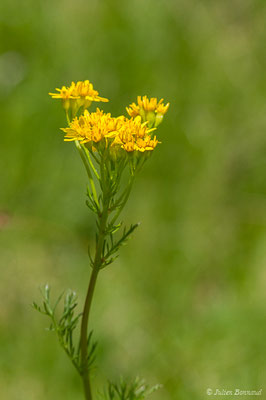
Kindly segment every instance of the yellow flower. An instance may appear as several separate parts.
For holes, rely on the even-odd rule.
[[[90,113],[86,110],[79,118],[75,117],[68,128],[61,128],[66,133],[64,141],[73,141],[77,140],[83,143],[93,142],[96,143],[100,142],[104,138],[111,138],[115,136],[119,127],[121,123],[121,118],[113,118],[110,113],[107,114],[97,108],[97,112]]]
[[[123,122],[121,123],[112,145],[120,145],[120,147],[128,152],[139,151],[141,152],[154,150],[158,143],[159,143],[155,135],[152,139],[150,133],[156,129],[149,129],[146,122],[142,123],[140,117],[130,119],[124,118]]]
[[[99,102],[108,102],[109,100],[105,98],[99,96],[99,93],[93,88],[93,84],[88,80],[83,81],[79,81],[76,83],[72,82],[69,87],[64,86],[60,89],[58,88],[55,90],[59,93],[48,93],[55,99],[62,99],[63,106],[67,112],[70,107],[75,115],[80,107],[84,106],[84,109],[88,108],[91,104],[92,101]]]
[[[147,96],[137,96],[137,104],[133,103],[128,107],[126,109],[129,115],[134,118],[140,115],[143,121],[148,121],[149,126],[153,126],[157,127],[162,121],[164,115],[168,110],[170,103],[167,103],[165,106],[163,103],[163,98],[159,101],[155,98],[148,99]]]
[[[60,93],[50,93],[48,94],[52,96],[52,98],[57,99],[74,99],[79,97],[77,96],[75,96],[74,97],[72,88],[70,87],[63,86],[61,89],[57,88],[55,89]]]

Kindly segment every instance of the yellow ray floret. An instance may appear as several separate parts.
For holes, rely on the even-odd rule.
[[[79,81],[76,83],[74,82],[73,81],[69,87],[64,86],[60,89],[58,88],[55,90],[59,93],[48,93],[55,99],[61,99],[65,100],[70,99],[82,99],[83,101],[87,100],[89,101],[104,102],[108,102],[109,100],[105,98],[99,96],[99,93],[93,88],[93,84],[88,80],[84,80],[86,81]]]
[[[138,96],[137,99],[137,104],[135,103],[130,104],[130,106],[126,108],[127,111],[130,116],[133,117],[140,115],[142,116],[143,112],[154,112],[158,114],[164,115],[168,110],[170,103],[165,104],[164,106],[162,98],[159,102],[156,98],[150,98],[149,100],[147,96],[140,97],[142,96]]]

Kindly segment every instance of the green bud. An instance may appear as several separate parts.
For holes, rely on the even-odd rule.
[[[85,102],[85,98],[83,97],[79,97],[81,98],[76,99],[76,101],[78,109],[83,106],[84,106]]]
[[[146,114],[146,120],[149,121],[149,127],[152,127],[154,124],[156,116],[155,115],[154,111],[148,111]]]
[[[77,113],[79,108],[78,105],[77,100],[75,99],[70,99],[70,105],[72,113],[72,117],[75,117]]]
[[[68,99],[62,99],[62,105],[66,112],[68,112],[68,111],[70,107],[70,100]]]
[[[157,114],[156,113],[155,122],[155,127],[157,127],[163,120],[163,116],[164,118],[163,114],[159,114],[161,113]]]
[[[139,112],[142,120],[145,122],[146,120],[146,116],[145,111],[141,108]]]
[[[91,100],[85,100],[84,105],[84,109],[86,109],[90,107],[92,102]]]
[[[119,149],[121,149],[117,146],[111,146],[109,150],[110,158],[111,156],[112,161],[116,162],[117,159],[119,155]]]

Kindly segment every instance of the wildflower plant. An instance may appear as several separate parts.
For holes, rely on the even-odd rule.
[[[114,117],[98,108],[93,112],[88,111],[93,102],[109,102],[106,98],[100,97],[90,81],[73,83],[68,87],[64,86],[55,93],[48,93],[55,99],[60,99],[66,114],[67,127],[63,128],[65,142],[74,142],[86,170],[88,176],[87,199],[86,203],[88,207],[95,215],[97,228],[94,250],[89,249],[89,261],[91,270],[88,289],[82,313],[76,313],[77,297],[73,291],[60,295],[53,305],[50,295],[50,288],[47,284],[42,291],[43,299],[41,306],[33,302],[34,309],[50,318],[50,329],[56,333],[60,344],[82,378],[85,398],[89,400],[93,398],[91,387],[91,368],[95,359],[96,344],[92,337],[92,330],[88,328],[89,317],[96,283],[99,272],[114,262],[122,245],[124,245],[138,226],[134,224],[127,227],[120,221],[120,215],[128,200],[135,178],[159,143],[155,133],[169,107],[169,103],[164,106],[163,99],[159,101],[155,98],[148,99],[147,96],[137,98],[137,104],[133,103],[126,108],[129,118],[123,115]],[[109,383],[100,398],[107,400],[135,400],[142,399],[158,387],[150,388],[138,379],[131,383],[127,383],[122,380],[118,383]],[[57,318],[59,302],[63,302],[62,312],[61,316]]]

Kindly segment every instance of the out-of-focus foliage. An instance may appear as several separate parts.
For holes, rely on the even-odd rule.
[[[1,281],[0,332],[0,397],[11,399],[82,399],[83,394],[79,379],[52,335],[44,330],[45,322],[37,316],[29,305],[38,295],[38,285],[49,280],[57,294],[68,286],[78,292],[81,305],[90,271],[86,251],[94,230],[93,219],[86,206],[86,175],[73,145],[63,142],[62,134],[56,127],[66,125],[60,104],[49,99],[48,92],[76,80],[90,79],[102,95],[111,101],[102,108],[118,115],[139,95],[163,97],[171,106],[160,129],[160,144],[139,177],[124,216],[128,224],[140,220],[140,228],[114,265],[101,273],[93,306],[92,321],[99,343],[95,386],[101,387],[107,378],[115,382],[120,375],[127,377],[144,376],[152,384],[160,382],[164,387],[153,394],[153,399],[176,400],[206,399],[206,388],[265,390],[266,374],[265,366],[266,294],[265,249],[266,245],[265,222],[266,78],[265,23],[266,3],[260,0],[207,1],[185,0],[132,1],[60,0],[14,2],[2,0],[0,6],[0,113],[1,123],[0,146],[0,243]]]
[[[141,400],[145,398],[153,392],[159,389],[161,385],[155,385],[154,387],[150,388],[146,385],[145,381],[136,378],[134,382],[128,383],[122,380],[118,383],[109,382],[108,387],[104,394],[104,400]]]

